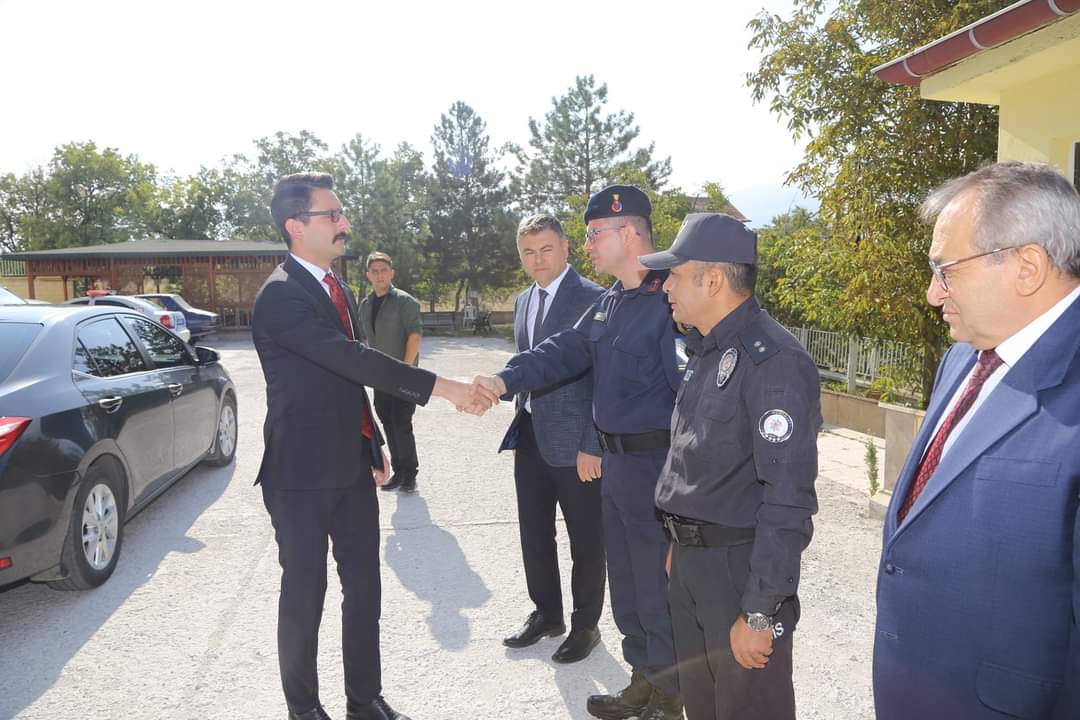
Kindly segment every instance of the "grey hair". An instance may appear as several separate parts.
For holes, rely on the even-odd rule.
[[[652,235],[652,224],[650,218],[642,216],[629,216],[625,218],[628,225],[634,228],[638,235],[651,247],[655,247]]]
[[[948,181],[932,192],[918,210],[923,221],[933,222],[946,207],[968,191],[976,192],[974,210],[975,246],[978,251],[987,252],[999,248],[1029,244],[1036,244],[1044,248],[1054,266],[1074,277],[1080,277],[1080,195],[1067,179],[1049,165],[1015,161],[987,165],[962,177]]]
[[[536,214],[522,219],[519,224],[517,231],[517,239],[548,230],[555,232],[561,240],[568,241],[568,237],[561,223],[555,216],[548,214]]]
[[[705,272],[711,269],[718,269],[723,273],[730,287],[739,294],[748,295],[754,294],[757,276],[757,266],[752,264],[720,262],[708,262],[700,261],[693,274],[693,281],[696,286],[700,286]]]

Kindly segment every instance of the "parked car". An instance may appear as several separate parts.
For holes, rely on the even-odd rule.
[[[23,305],[28,304],[25,299],[2,286],[0,286],[0,305]]]
[[[192,337],[191,333],[187,326],[186,319],[182,313],[165,309],[147,301],[133,296],[124,296],[112,294],[93,294],[86,297],[74,298],[65,302],[64,305],[101,305],[127,308],[140,313],[158,322],[166,328],[173,331],[185,342],[190,342]]]
[[[124,539],[124,523],[200,462],[218,466],[233,462],[237,439],[236,390],[216,351],[203,347],[192,348],[170,331],[127,308],[97,305],[90,307],[24,305],[0,307],[0,586],[26,578],[47,582],[56,589],[87,589],[105,583],[116,567]]]
[[[165,309],[183,313],[187,322],[187,326],[191,333],[192,338],[199,338],[214,333],[220,326],[220,318],[217,313],[192,307],[180,294],[168,293],[147,293],[134,296],[155,302]]]

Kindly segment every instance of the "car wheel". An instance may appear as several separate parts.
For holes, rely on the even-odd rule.
[[[220,410],[217,431],[211,451],[205,460],[206,464],[213,466],[222,466],[227,465],[233,461],[237,447],[238,429],[236,403],[235,397],[231,393],[226,395]]]
[[[49,586],[59,590],[85,590],[100,586],[110,577],[116,567],[122,546],[125,512],[121,474],[111,461],[99,461],[90,467],[77,494],[69,529],[62,554],[62,565],[67,572],[66,579],[51,582]]]

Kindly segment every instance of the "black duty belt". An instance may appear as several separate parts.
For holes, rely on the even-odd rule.
[[[738,528],[694,521],[664,512],[663,517],[664,525],[672,542],[683,546],[714,547],[733,546],[746,544],[752,542],[755,536],[755,528]]]
[[[643,433],[618,435],[599,431],[600,443],[604,450],[611,453],[639,452],[670,447],[670,430],[658,430]]]

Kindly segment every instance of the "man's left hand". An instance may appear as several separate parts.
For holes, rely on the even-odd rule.
[[[755,631],[750,628],[744,616],[740,615],[736,620],[730,631],[730,641],[733,654],[737,663],[747,669],[761,669],[765,667],[772,653],[773,633],[771,627],[764,631]]]
[[[380,452],[382,457],[382,469],[373,468],[373,475],[376,486],[383,486],[388,481],[391,469],[390,464],[385,451],[380,448]]]
[[[579,478],[582,482],[589,482],[601,478],[602,461],[601,457],[578,451],[576,465]]]

